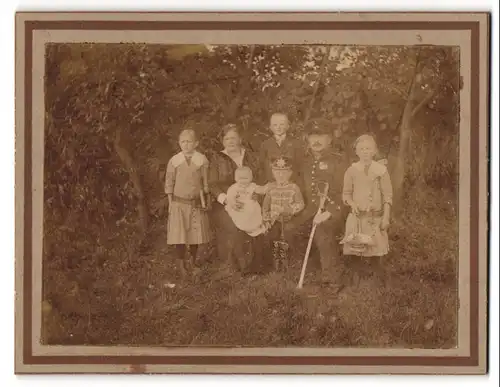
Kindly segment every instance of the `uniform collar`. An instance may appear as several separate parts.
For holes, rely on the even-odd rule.
[[[308,147],[305,153],[308,156],[314,161],[319,161],[324,160],[324,159],[329,157],[330,156],[342,156],[340,153],[334,152],[332,148],[331,147],[324,150],[318,159],[317,160],[309,147]]]
[[[318,158],[317,159],[313,152],[309,149],[308,148],[308,153],[313,161],[320,161],[327,157],[327,156],[331,154],[330,148],[324,151],[320,154]]]
[[[276,188],[277,187],[278,187],[282,188],[290,185],[291,183],[290,181],[283,184],[281,184],[275,181]]]

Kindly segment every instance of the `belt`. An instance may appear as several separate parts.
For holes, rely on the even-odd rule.
[[[359,211],[358,213],[358,217],[373,216],[383,216],[383,210],[378,210],[376,211],[372,210],[370,211]]]
[[[200,206],[201,208],[201,201],[199,198],[191,199],[182,198],[175,195],[173,195],[172,198],[173,201],[194,206]]]

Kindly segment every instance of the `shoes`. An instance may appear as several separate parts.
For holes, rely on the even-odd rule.
[[[235,271],[230,268],[231,267],[225,266],[223,267],[222,267],[213,275],[213,279],[216,280],[221,280],[235,275]]]
[[[181,278],[181,279],[185,279],[187,276],[187,272],[184,260],[180,259],[181,260],[177,260],[177,263],[179,274]]]
[[[323,288],[329,290],[329,292],[333,295],[338,295],[345,287],[345,285],[341,283],[335,283],[322,281],[321,286]]]
[[[353,287],[355,288],[359,288],[360,282],[361,281],[361,277],[359,273],[358,272],[354,272],[356,273],[353,273],[351,282]]]

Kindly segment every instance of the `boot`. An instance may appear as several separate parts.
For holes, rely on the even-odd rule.
[[[373,274],[375,281],[376,285],[380,288],[385,288],[387,283],[386,278],[386,274],[385,269],[382,262],[382,257],[377,257],[379,258],[374,258],[374,265]]]
[[[187,271],[185,265],[185,263],[183,259],[178,259],[177,261],[177,265],[180,277],[183,280],[187,278]]]
[[[186,258],[184,261],[184,266],[186,270],[187,274],[191,275],[196,276],[200,273],[200,269],[194,265],[194,259],[191,257],[186,257]]]
[[[351,284],[354,289],[358,289],[360,284],[360,276],[358,272],[359,271],[354,271],[351,276]]]

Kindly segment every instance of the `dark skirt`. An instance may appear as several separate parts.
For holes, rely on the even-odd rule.
[[[253,260],[253,246],[254,239],[246,233],[238,229],[234,224],[230,216],[225,210],[224,206],[217,202],[213,204],[212,213],[212,217],[215,234],[215,239],[218,258],[221,264],[228,265],[237,270],[244,271],[248,269]]]

